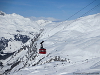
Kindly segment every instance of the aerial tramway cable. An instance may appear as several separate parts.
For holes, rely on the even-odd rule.
[[[46,49],[45,48],[41,48],[44,46],[42,44],[43,42],[48,40],[48,38],[51,38],[53,35],[49,37],[49,36],[48,35],[47,39],[42,42],[41,44],[40,42],[41,46],[43,46],[39,49],[39,53],[42,54],[46,54]],[[67,19],[67,20],[74,16],[80,12],[87,7],[96,1],[97,0],[94,0],[94,1],[90,3],[86,6],[71,16]],[[100,3],[98,4],[88,11],[79,17],[79,18],[84,16],[89,13],[93,10],[100,5]],[[78,21],[80,19],[77,19],[73,21],[69,24],[68,25],[72,24],[74,22]],[[62,24],[60,24],[58,25],[49,31],[53,31],[52,30],[60,25]],[[61,30],[57,32],[57,33],[61,31],[62,29]],[[63,31],[65,28],[64,26]],[[43,34],[45,34],[44,32]],[[62,21],[62,23],[63,23],[63,22]]]
[[[74,14],[70,16],[70,17],[65,20],[65,21],[68,20],[80,12],[89,6],[97,0],[93,0],[93,1],[84,7]],[[54,28],[49,31],[51,31],[55,28],[59,26],[60,24],[54,27]],[[64,22],[63,20],[62,24]],[[81,16],[80,15],[80,17],[81,17]]]
[[[74,14],[65,20],[68,20],[77,14],[83,10],[96,1],[97,0],[95,0],[93,1],[84,7]]]
[[[88,11],[80,16],[79,18],[84,16],[94,10],[95,8],[100,6],[100,3],[98,4]],[[95,1],[97,0],[94,0],[94,1],[83,8],[79,11],[75,14],[73,16],[75,15],[81,11],[82,11],[82,9],[84,9]],[[75,20],[69,24],[67,25],[69,25],[79,20],[80,19],[77,19]],[[50,32],[51,31],[60,25],[62,24],[60,24],[58,25],[49,31]],[[43,41],[47,41],[47,39],[52,37],[53,35],[49,37],[45,40]],[[66,27],[62,28],[65,29],[65,28]],[[59,32],[62,30],[58,31]],[[45,34],[44,32],[43,34]],[[71,18],[71,17],[70,16],[70,18]],[[68,19],[69,19],[69,18],[68,17]],[[63,23],[63,22],[62,21],[62,23]]]

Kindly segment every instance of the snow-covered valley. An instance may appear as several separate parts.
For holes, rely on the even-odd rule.
[[[1,69],[0,74],[9,75],[100,75],[100,29],[100,13],[83,17],[79,18],[75,20],[59,22],[54,22],[50,21],[42,20],[33,21],[28,18],[24,18],[24,17],[14,13],[15,14],[5,14],[4,12],[4,15],[0,15],[0,67]],[[40,42],[43,41],[44,41],[43,46],[44,44],[44,48],[46,48],[47,52],[46,54],[39,54]]]

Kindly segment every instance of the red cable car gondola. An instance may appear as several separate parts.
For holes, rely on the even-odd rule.
[[[46,54],[46,49],[39,49],[39,53],[42,54]]]
[[[41,48],[40,46],[39,53],[42,54],[46,54],[46,50],[47,49],[43,48],[43,44],[41,43],[45,42],[43,41],[39,44],[41,44]]]

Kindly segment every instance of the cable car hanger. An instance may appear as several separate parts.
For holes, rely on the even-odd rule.
[[[43,41],[39,44],[41,44],[41,46],[39,50],[39,53],[42,54],[46,54],[46,50],[47,49],[43,48],[43,42],[45,41]]]

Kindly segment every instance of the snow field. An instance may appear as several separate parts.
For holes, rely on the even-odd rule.
[[[38,55],[34,61],[30,62],[29,60],[29,64],[32,64],[38,62],[41,58],[41,61],[37,65],[29,67],[27,66],[24,68],[18,71],[16,71],[16,68],[20,68],[18,67],[23,65],[24,64],[20,64],[11,70],[10,75],[74,75],[74,73],[92,73],[96,72],[100,74],[100,34],[100,13],[97,14],[88,16],[76,19],[76,20],[71,21],[57,22],[59,23],[49,21],[47,22],[42,20],[38,21],[32,21],[29,19],[16,14],[11,14],[4,16],[0,16],[1,19],[0,24],[0,28],[2,29],[2,33],[0,30],[0,34],[4,34],[0,36],[5,37],[8,39],[11,38],[13,38],[13,34],[19,34],[17,33],[24,34],[30,36],[30,38],[31,38],[35,37],[33,36],[34,34],[39,32],[39,29],[44,28],[44,30],[41,36],[37,42],[37,51],[40,47],[40,42],[44,40],[45,41],[43,44],[45,49],[46,47],[47,51],[47,54],[44,55],[40,54],[36,54]],[[11,42],[8,43],[11,44],[11,50],[13,49],[13,50],[17,47],[18,48],[22,46],[21,42],[16,42],[16,46],[15,48],[13,44],[15,41]],[[23,50],[22,53],[18,54],[16,58],[12,58],[14,59],[12,61],[18,58],[18,57],[22,57],[27,53],[26,51],[28,50]],[[10,46],[6,48],[6,51],[10,52]],[[26,45],[30,44],[29,40],[28,42],[23,45]],[[16,32],[16,30],[20,30],[20,32]],[[32,33],[33,31],[33,35],[29,34],[30,32]],[[22,59],[26,61],[26,57]],[[9,27],[8,25],[9,23]]]

